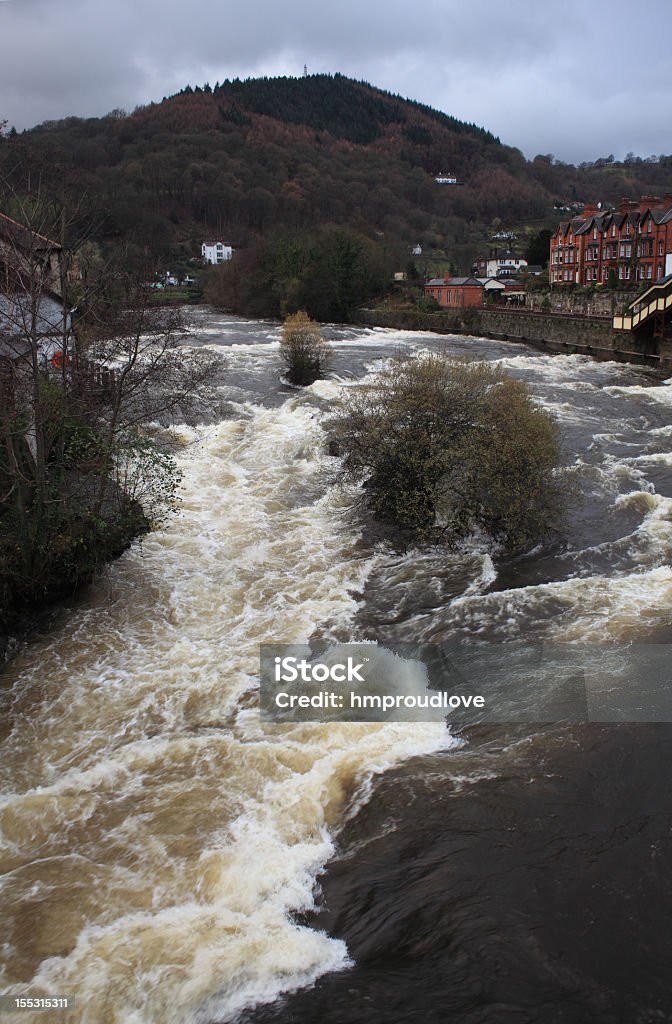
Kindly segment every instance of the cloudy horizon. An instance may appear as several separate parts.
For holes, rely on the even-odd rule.
[[[672,8],[662,0],[654,0],[646,10],[649,33],[640,28],[633,56],[631,15],[623,0],[566,1],[561,13],[527,0],[508,10],[487,0],[476,7],[436,0],[414,9],[399,0],[372,0],[368,7],[350,0],[319,6],[303,0],[289,0],[282,6],[261,0],[254,6],[241,0],[207,0],[197,8],[172,0],[119,0],[105,8],[93,0],[0,0],[0,33],[4,42],[0,81],[0,119],[21,130],[45,121],[73,115],[88,118],[158,100],[185,87],[229,78],[286,75],[298,77],[306,64],[310,73],[340,73],[430,105],[460,119],[481,125],[531,158],[540,152],[574,164],[612,154],[620,160],[630,151],[643,158],[671,150],[660,129],[660,111],[669,107],[672,97],[665,47],[672,20]],[[628,42],[627,60],[621,51],[624,34]]]

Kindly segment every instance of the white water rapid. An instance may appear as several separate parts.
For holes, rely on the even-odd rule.
[[[322,437],[312,409],[298,396],[275,409],[241,405],[236,418],[197,431],[182,429],[183,509],[179,518],[122,557],[49,637],[30,646],[10,665],[12,731],[4,746],[1,800],[5,992],[76,996],[71,1020],[91,1024],[174,1024],[232,1018],[236,1010],[305,983],[349,961],[343,944],[293,922],[292,913],[312,906],[315,875],[333,850],[331,830],[365,778],[415,753],[436,750],[452,742],[443,724],[262,727],[255,709],[259,643],[304,641],[320,626],[321,636],[345,638],[371,561],[355,551],[356,532],[335,510],[320,475]]]

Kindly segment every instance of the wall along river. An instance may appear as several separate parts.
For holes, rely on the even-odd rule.
[[[331,378],[298,392],[279,381],[278,326],[200,311],[191,345],[216,347],[227,359],[220,392],[227,415],[215,422],[176,428],[183,479],[181,514],[128,552],[16,654],[3,673],[6,731],[2,749],[3,993],[75,996],[75,1010],[48,1018],[93,1024],[205,1024],[217,1021],[499,1022],[672,1021],[670,772],[672,733],[666,724],[483,726],[452,733],[443,723],[261,725],[255,702],[260,642],[514,640],[668,643],[672,634],[672,423],[672,387],[637,367],[543,354],[503,342],[386,330],[326,328],[335,351]],[[529,383],[536,398],[557,416],[585,498],[569,518],[566,541],[508,560],[477,540],[460,552],[395,551],[364,536],[346,497],[331,487],[321,422],[342,394],[401,348],[416,352],[443,348],[493,361]],[[44,1014],[25,1012],[22,1021],[45,1020]]]

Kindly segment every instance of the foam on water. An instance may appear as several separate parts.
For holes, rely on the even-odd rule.
[[[313,905],[315,877],[333,851],[333,838],[347,813],[369,797],[371,776],[409,757],[453,744],[442,723],[261,726],[256,705],[258,643],[364,639],[359,595],[376,577],[387,601],[384,619],[414,643],[461,639],[638,640],[669,624],[672,587],[672,500],[657,494],[652,479],[670,464],[656,449],[671,429],[661,422],[672,388],[610,383],[631,371],[578,356],[541,356],[504,343],[376,328],[338,341],[339,348],[372,348],[368,369],[376,371],[397,347],[483,353],[532,381],[535,395],[571,425],[595,424],[582,432],[575,465],[586,494],[626,527],[610,541],[595,529],[582,549],[565,552],[571,578],[495,590],[498,580],[491,549],[479,542],[440,561],[435,552],[363,552],[347,512],[347,496],[326,492],[319,409],[337,400],[343,384],[323,380],[272,410],[241,401],[225,423],[177,431],[184,479],[182,516],[134,547],[78,603],[65,624],[15,658],[8,675],[11,729],[0,764],[5,967],[4,990],[74,994],[78,1001],[73,1020],[88,1024],[181,1024],[234,1019],[237,1011],[349,964],[344,944],[300,926],[292,915]],[[231,334],[235,319],[203,323],[200,334],[245,373],[277,359],[278,326],[264,323],[250,336]],[[627,459],[602,449],[626,441]],[[603,576],[594,568],[594,555],[609,559]],[[629,399],[627,431],[621,419]]]
[[[210,428],[179,429],[184,480],[182,515],[163,532],[152,535],[115,564],[61,630],[27,650],[11,665],[12,732],[6,742],[1,772],[6,965],[1,983],[10,992],[74,993],[78,1002],[73,1020],[109,1024],[172,1024],[231,1017],[243,1006],[268,999],[349,963],[344,944],[296,924],[291,913],[312,907],[316,874],[334,850],[332,836],[349,801],[369,776],[415,754],[451,745],[445,724],[261,726],[255,708],[259,642],[305,642],[318,627],[322,637],[351,640],[351,621],[373,560],[357,551],[354,528],[333,510],[339,499],[323,494],[321,431],[308,397],[290,397],[279,410],[243,404],[236,418]]]

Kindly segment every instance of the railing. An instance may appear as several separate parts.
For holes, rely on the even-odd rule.
[[[607,321],[611,319],[611,314],[591,313],[583,313],[550,309],[533,309],[523,305],[491,304],[486,304],[479,307],[474,307],[484,312],[505,313],[513,313],[517,315],[528,316],[549,316],[555,318],[570,318],[575,319]]]
[[[68,377],[74,388],[104,398],[109,398],[113,395],[117,383],[115,370],[98,364],[80,356],[68,369]]]
[[[613,316],[613,326],[614,330],[629,331],[635,330],[645,322],[657,314],[663,314],[672,307],[672,275],[652,286],[642,295],[629,304],[632,313]]]

